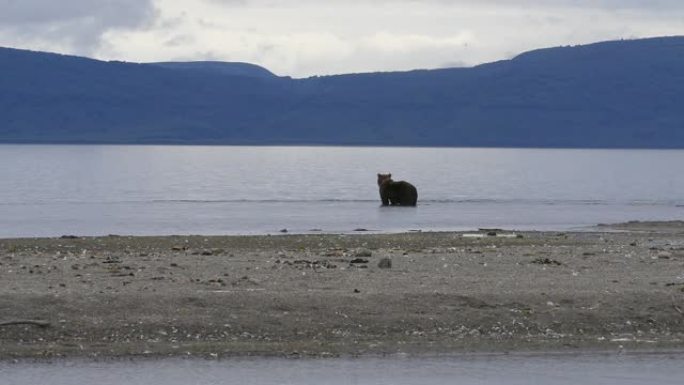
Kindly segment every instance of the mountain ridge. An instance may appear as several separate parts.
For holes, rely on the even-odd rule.
[[[0,49],[0,143],[220,144],[511,147],[648,148],[684,148],[684,60],[684,37],[664,37],[647,39],[601,42],[587,45],[547,48],[525,52],[511,59],[471,67],[319,76],[301,79],[274,76],[268,69],[246,63],[198,62],[180,63],[147,63],[107,62],[72,56],[12,49]]]
[[[181,70],[192,70],[231,76],[242,76],[262,78],[271,78],[277,76],[265,68],[254,64],[241,62],[204,61],[193,61],[189,62],[159,62],[143,63],[153,65],[165,68]]]

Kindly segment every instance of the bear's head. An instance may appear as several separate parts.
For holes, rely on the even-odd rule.
[[[384,182],[388,181],[392,181],[391,177],[391,173],[386,174],[382,174],[378,173],[377,175],[378,179],[377,180],[378,186],[382,185]]]

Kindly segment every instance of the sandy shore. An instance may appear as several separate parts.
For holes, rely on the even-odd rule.
[[[324,356],[368,354],[601,349],[684,349],[684,226],[683,222],[635,223],[599,227],[596,232],[568,233],[544,232],[497,232],[497,236],[471,233],[433,233],[333,235],[117,237],[0,240],[0,358],[21,357],[155,355],[301,355]]]

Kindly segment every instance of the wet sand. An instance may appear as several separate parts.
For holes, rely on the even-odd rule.
[[[24,357],[166,355],[231,356],[312,356],[529,351],[575,351],[631,349],[655,350],[684,348],[684,222],[632,222],[614,226],[600,225],[595,232],[520,232],[500,231],[429,233],[329,235],[122,237],[26,239],[0,239],[0,358]]]

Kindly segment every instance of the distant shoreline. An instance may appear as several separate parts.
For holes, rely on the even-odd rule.
[[[269,236],[232,236],[100,237],[0,239],[0,309],[0,359],[58,357],[201,356],[310,356],[317,357],[398,354],[455,354],[477,352],[608,351],[627,350],[652,351],[684,349],[684,284],[681,268],[684,257],[684,221],[631,223],[604,225],[594,232],[509,232],[489,229],[479,232],[436,232],[356,235],[326,234]]]
[[[233,142],[219,143],[208,141],[190,142],[164,141],[157,142],[95,141],[48,141],[44,142],[34,141],[0,141],[0,145],[28,145],[55,146],[188,146],[211,147],[319,147],[366,148],[413,148],[456,149],[496,149],[559,150],[633,150],[652,150],[675,151],[684,150],[684,147],[678,146],[667,147],[663,146],[658,147],[622,146],[609,147],[601,146],[512,146],[466,145],[406,144],[358,143],[336,143],[314,142],[289,143],[285,142]]]

